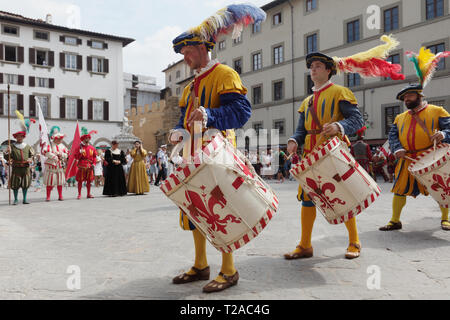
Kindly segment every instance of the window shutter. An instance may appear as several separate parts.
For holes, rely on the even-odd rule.
[[[22,94],[18,94],[17,97],[17,108],[23,115],[24,111],[24,98],[23,100],[24,96]]]
[[[3,73],[0,73],[0,84],[4,83],[3,82]]]
[[[34,95],[30,95],[29,98],[29,116],[31,117],[35,117],[36,115],[36,102],[34,98]]]
[[[65,98],[60,98],[60,117],[61,119],[65,119],[66,115],[65,110]]]
[[[61,52],[59,55],[60,62],[60,66],[61,68],[65,68],[65,53]]]
[[[103,62],[103,67],[104,67],[103,69],[105,73],[109,73],[109,61],[108,59],[104,59]]]
[[[24,75],[18,75],[18,85],[23,86],[24,86]]]
[[[35,77],[30,76],[29,79],[29,86],[31,87],[35,87]]]
[[[89,40],[88,39],[87,44],[89,47],[92,47],[92,42],[93,41]]]
[[[87,71],[92,72],[92,57],[87,57]]]
[[[23,63],[24,61],[24,47],[18,47],[18,62]]]
[[[55,79],[53,78],[49,78],[49,88],[53,89],[54,87],[55,89]]]
[[[48,58],[49,60],[48,65],[52,67],[54,66],[54,51],[49,51],[48,54]]]
[[[108,49],[108,43],[104,43],[103,46],[104,49]]]
[[[33,48],[29,48],[29,63],[31,64],[35,64],[36,62],[36,50]]]
[[[88,100],[88,120],[93,120],[93,102],[92,100]]]
[[[105,121],[109,121],[109,103],[108,101],[104,101],[103,106],[103,116]]]
[[[3,44],[0,44],[0,60],[3,60],[4,46]]]
[[[3,98],[4,100],[4,94],[2,93],[0,93],[0,115],[3,115],[4,113],[3,106],[4,108],[4,103]]]
[[[65,42],[65,36],[60,36],[60,38],[59,38],[61,42]]]
[[[79,55],[77,57],[77,70],[81,70],[83,69],[82,66],[82,57],[83,56]]]
[[[82,39],[77,39],[77,43],[78,45],[82,45]]]
[[[83,118],[83,101],[82,99],[78,99],[77,102],[77,119],[82,120]]]

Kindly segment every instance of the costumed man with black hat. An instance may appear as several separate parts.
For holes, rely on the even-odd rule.
[[[59,127],[55,126],[50,129],[50,136],[53,141],[53,145],[45,143],[42,147],[41,154],[46,158],[44,174],[44,184],[46,187],[47,196],[45,201],[50,201],[51,193],[54,187],[57,187],[59,197],[58,200],[63,201],[62,191],[65,180],[65,163],[67,160],[69,153],[68,149],[61,143],[65,136],[61,131]]]
[[[332,58],[320,52],[308,54],[306,58],[306,64],[310,72],[311,78],[315,85],[312,89],[314,94],[304,100],[298,111],[300,116],[295,134],[289,139],[287,149],[289,154],[296,153],[299,147],[304,146],[304,157],[310,153],[329,137],[337,136],[351,145],[346,135],[355,134],[364,124],[363,118],[358,108],[358,103],[352,91],[347,88],[332,83],[330,79],[337,71],[358,73],[364,76],[370,76],[377,77],[388,76],[394,79],[404,79],[404,75],[398,74],[402,66],[392,64],[384,60],[388,55],[389,51],[395,48],[398,44],[397,40],[384,35],[381,39],[385,44],[347,58]],[[290,260],[304,258],[309,258],[313,256],[313,248],[311,242],[312,233],[316,215],[316,207],[307,194],[299,187],[298,200],[302,201],[301,220],[301,241],[294,251],[284,255],[285,259]],[[355,217],[345,222],[349,237],[349,244],[345,257],[350,260],[359,257],[361,249]]]
[[[400,91],[397,96],[398,100],[403,101],[408,110],[397,116],[389,133],[389,142],[391,151],[398,160],[395,171],[394,185],[391,192],[394,193],[393,204],[393,213],[390,221],[387,225],[380,228],[381,231],[389,231],[402,229],[400,218],[402,210],[406,203],[406,196],[416,197],[420,194],[429,195],[425,187],[411,175],[408,169],[411,163],[411,159],[415,159],[437,143],[450,143],[450,115],[444,108],[429,104],[423,98],[423,90],[432,78],[436,67],[441,58],[450,56],[450,52],[443,52],[437,55],[432,54],[430,50],[422,47],[419,54],[408,52],[409,60],[413,62],[421,84],[412,84]],[[442,215],[441,228],[446,231],[450,230],[449,209],[440,207]]]
[[[234,28],[233,37],[238,36],[243,27],[250,23],[258,23],[264,20],[266,16],[264,11],[252,5],[231,5],[216,14],[204,22],[200,26],[178,36],[173,42],[175,52],[183,54],[185,62],[195,71],[195,78],[184,90],[180,100],[181,116],[179,123],[171,134],[169,140],[174,144],[179,142],[180,135],[177,130],[189,130],[194,126],[194,122],[203,123],[203,130],[214,128],[220,130],[231,141],[235,142],[235,135],[233,129],[242,127],[247,122],[251,115],[251,106],[246,96],[247,90],[243,85],[237,72],[215,60],[211,61],[208,53],[215,45],[217,36]],[[173,279],[173,284],[182,284],[190,282],[209,279],[210,273],[206,255],[206,238],[193,224],[185,213],[181,211],[180,216],[181,227],[185,230],[191,230],[194,238],[195,252],[195,262],[193,267],[187,272]],[[235,267],[232,253],[222,253],[222,266],[219,275],[204,287],[203,291],[207,293],[221,291],[237,284],[239,275]],[[195,101],[198,101],[199,108],[195,108]],[[222,27],[217,29],[217,25]]]
[[[24,142],[27,134],[29,132],[30,124],[36,121],[32,119],[25,120],[22,114],[18,111],[16,112],[18,119],[18,123],[21,129],[13,134],[14,139],[17,141],[11,145],[11,149],[8,147],[4,155],[5,160],[12,164],[12,168],[10,180],[10,185],[14,195],[14,205],[18,205],[18,192],[21,187],[23,193],[23,204],[30,204],[27,200],[27,193],[32,181],[31,171],[30,166],[33,160],[35,153],[32,147]]]
[[[364,133],[367,129],[368,128],[364,126],[364,127],[357,131],[357,140],[351,147],[351,153],[354,157],[357,162],[370,174],[371,174],[371,169],[370,164],[372,160],[372,153],[370,147],[367,143],[364,142]]]
[[[87,192],[87,199],[94,198],[91,193],[91,185],[94,178],[94,167],[96,163],[97,153],[96,149],[89,143],[92,138],[92,134],[96,134],[96,131],[87,132],[86,127],[81,129],[83,134],[80,139],[81,139],[80,149],[76,151],[75,157],[78,161],[78,170],[76,176],[76,180],[78,183],[78,195],[77,200],[81,199],[81,194],[83,182],[86,182]]]

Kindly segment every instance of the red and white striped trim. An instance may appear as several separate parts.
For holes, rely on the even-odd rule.
[[[290,171],[294,176],[296,176],[303,172],[307,171],[312,165],[327,155],[334,148],[342,142],[339,138],[336,137],[331,140],[325,142],[316,150],[307,155],[302,161],[293,167]]]
[[[335,225],[343,223],[355,217],[361,213],[361,212],[367,208],[380,196],[381,192],[380,188],[378,186],[377,188],[379,192],[376,191],[369,195],[364,201],[362,205],[359,205],[355,208],[339,218],[334,219],[330,219],[326,218],[329,223]]]
[[[236,250],[244,246],[248,243],[253,239],[257,237],[267,225],[273,217],[275,213],[272,209],[268,209],[266,213],[256,225],[252,229],[252,230],[247,233],[239,240],[232,244],[225,247],[213,244],[215,248],[224,253],[231,253]]]
[[[431,148],[426,151],[417,158],[416,161],[412,162],[408,169],[412,174],[417,175],[422,175],[442,166],[442,165],[448,161],[450,161],[450,145],[444,143],[437,146],[436,145],[436,150],[445,149],[447,149],[447,152],[439,159],[433,163],[429,166],[418,170],[414,170],[414,166],[419,162],[425,157],[431,153],[434,152],[434,148]]]

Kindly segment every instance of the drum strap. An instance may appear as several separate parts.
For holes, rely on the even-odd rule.
[[[314,107],[314,97],[311,97],[310,102],[309,100],[308,108],[310,112],[314,122],[319,128],[320,129],[319,133],[311,133],[314,134],[320,134],[320,133],[323,129],[323,128],[318,118],[317,113]],[[309,131],[308,132],[309,134]]]
[[[428,129],[425,124],[419,117],[416,113],[410,112],[412,113],[410,113],[413,118],[420,126],[428,136],[430,139],[431,141],[431,135]]]
[[[416,150],[411,150],[405,152],[408,154],[414,154],[424,151],[428,150],[430,148],[434,146],[432,145],[428,146],[428,147]]]

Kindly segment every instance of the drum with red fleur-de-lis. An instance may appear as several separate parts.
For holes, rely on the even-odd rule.
[[[302,161],[291,169],[292,174],[300,184],[303,190],[310,198],[319,210],[330,224],[338,224],[343,223],[358,215],[375,201],[381,193],[380,188],[372,178],[359,164],[350,153],[346,144],[337,137],[325,142],[302,159]]]
[[[184,212],[199,231],[203,233],[214,247],[222,252],[230,253],[244,246],[257,236],[268,225],[278,208],[278,198],[270,187],[257,175],[248,159],[220,134],[212,139],[196,156],[192,163],[184,163],[177,168],[159,188]]]

